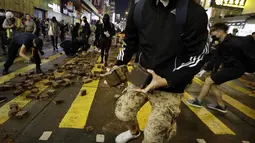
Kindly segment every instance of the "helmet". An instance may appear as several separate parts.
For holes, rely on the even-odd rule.
[[[6,18],[9,19],[14,17],[13,13],[11,12],[6,12]]]

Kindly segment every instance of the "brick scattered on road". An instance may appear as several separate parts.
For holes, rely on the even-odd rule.
[[[87,91],[85,89],[81,91],[81,96],[83,96],[87,95]]]
[[[94,131],[94,127],[93,126],[89,126],[85,128],[86,131],[90,133]]]
[[[89,78],[90,79],[87,79],[83,80],[84,84],[92,82],[93,80]]]
[[[55,99],[53,101],[54,104],[58,105],[63,103],[64,101],[65,100]]]
[[[49,89],[47,93],[47,95],[51,96],[55,94],[57,92],[53,89]]]
[[[18,104],[16,103],[12,103],[9,105],[10,109],[8,114],[10,118],[11,117],[12,117],[16,115],[16,114],[19,110]]]
[[[26,98],[37,99],[39,99],[39,95],[35,94],[30,94],[26,96]]]
[[[23,119],[27,117],[28,115],[28,111],[20,111],[16,114],[16,118],[19,119]]]
[[[117,94],[113,96],[115,97],[114,98],[117,100],[121,95]]]
[[[14,89],[13,94],[15,96],[17,96],[23,93],[23,90],[17,90],[19,89],[15,90]]]
[[[103,143],[105,139],[105,136],[102,134],[97,134],[96,137],[96,142],[101,143]]]

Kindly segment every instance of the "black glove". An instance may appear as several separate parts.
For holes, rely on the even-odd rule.
[[[41,51],[39,51],[41,55],[44,55],[44,52],[40,50]]]
[[[31,63],[35,63],[35,61],[34,57],[31,57],[30,60]]]

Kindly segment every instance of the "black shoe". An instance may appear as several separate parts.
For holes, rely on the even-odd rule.
[[[196,107],[201,108],[202,106],[201,102],[199,102],[196,98],[192,100],[186,100],[186,103],[194,107]]]
[[[43,73],[40,67],[38,68],[36,68],[36,73],[39,74]]]
[[[1,96],[0,97],[0,103],[5,102],[7,99],[7,97]]]
[[[215,104],[208,104],[207,107],[214,110],[218,111],[222,113],[227,113],[227,107],[226,106],[224,107],[219,106],[221,105]]]
[[[2,75],[6,75],[10,73],[9,72],[7,69],[4,69],[2,73]]]
[[[109,65],[106,63],[105,62],[104,67],[107,67]]]

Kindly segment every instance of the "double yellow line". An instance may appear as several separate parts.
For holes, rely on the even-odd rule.
[[[72,104],[68,111],[63,118],[59,125],[59,128],[68,128],[83,129],[85,126],[86,125],[89,114],[95,95],[96,91],[98,86],[99,80],[95,80],[92,82],[83,84],[82,88],[81,88],[79,93]],[[81,91],[85,90],[87,91],[87,95],[85,96],[80,96],[81,92]],[[97,64],[93,67],[92,72],[100,70],[97,68]],[[99,57],[98,62],[102,59],[100,58]]]
[[[9,118],[8,114],[9,110],[9,104],[13,103],[17,103],[20,109],[21,108],[22,108],[32,101],[33,100],[25,97],[30,94],[30,91],[25,91],[24,93],[16,97],[10,101],[0,108],[0,124],[2,124],[6,122]],[[37,94],[38,95],[39,95],[49,87],[50,86],[45,86],[44,83],[46,81],[48,81],[48,79],[43,79],[45,80],[42,80],[36,83],[35,86],[38,87],[39,91]],[[61,77],[64,73],[65,72],[61,73],[58,73],[56,70],[54,73],[55,77]],[[73,60],[68,61],[66,64],[71,63],[76,59],[71,59]]]

